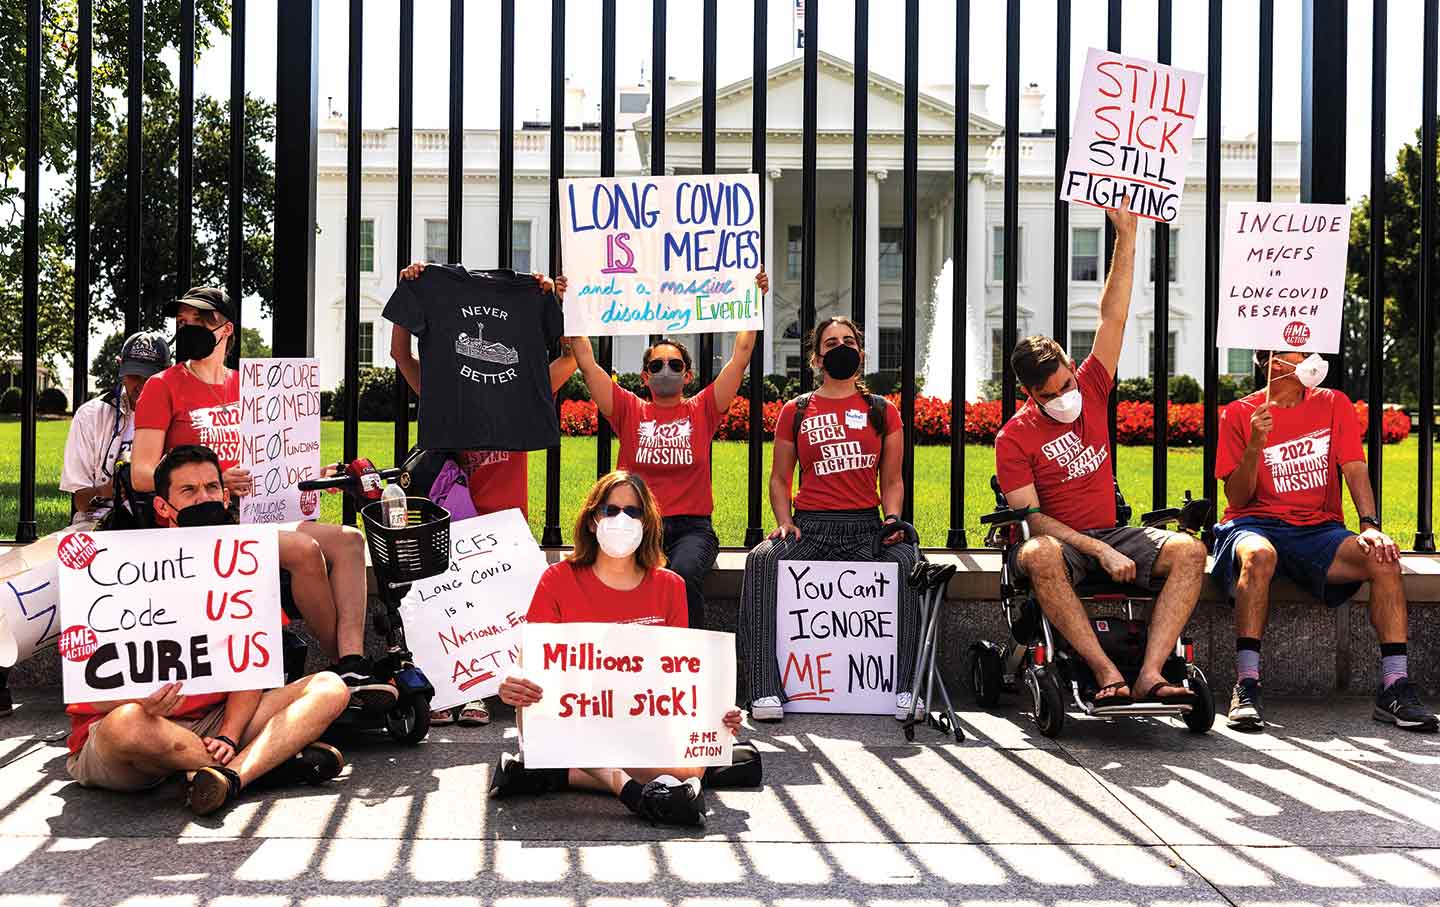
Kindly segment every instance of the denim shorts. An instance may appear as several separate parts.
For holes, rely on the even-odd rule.
[[[1337,606],[1349,600],[1361,586],[1359,582],[1327,583],[1326,576],[1340,545],[1354,534],[1340,522],[1332,521],[1314,525],[1294,525],[1278,519],[1254,517],[1241,517],[1216,525],[1212,576],[1233,599],[1239,574],[1239,564],[1235,552],[1236,543],[1249,534],[1265,538],[1276,551],[1278,569],[1313,596],[1331,606]]]

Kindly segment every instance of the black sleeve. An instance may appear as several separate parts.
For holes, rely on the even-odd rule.
[[[414,289],[414,281],[402,280],[398,282],[396,288],[387,302],[382,314],[384,318],[399,326],[404,328],[417,337],[423,336],[426,331],[426,320],[423,302]]]
[[[559,340],[564,334],[564,323],[563,312],[558,297],[552,293],[542,295],[542,307],[541,322],[547,349],[555,350]]]

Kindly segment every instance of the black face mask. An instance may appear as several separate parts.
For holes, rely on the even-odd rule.
[[[212,353],[218,342],[211,329],[201,324],[182,324],[177,328],[175,338],[175,352],[177,362],[200,360],[204,359]]]
[[[200,502],[178,510],[176,524],[181,527],[196,527],[229,525],[233,523],[229,510],[223,502],[217,500]]]
[[[838,380],[846,380],[855,375],[860,365],[861,359],[859,351],[854,347],[842,344],[827,351],[822,358],[822,365],[827,375]]]

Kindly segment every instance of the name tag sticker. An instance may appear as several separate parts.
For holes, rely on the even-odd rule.
[[[864,428],[867,422],[868,416],[866,412],[862,410],[851,409],[846,411],[846,425],[848,429],[860,429]]]

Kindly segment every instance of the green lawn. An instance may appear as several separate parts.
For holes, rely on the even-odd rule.
[[[748,519],[747,500],[748,458],[744,442],[716,442],[714,449],[716,528],[723,545],[741,545]],[[1413,544],[1417,507],[1415,487],[1419,446],[1414,438],[1384,448],[1384,489],[1382,518],[1388,530],[1403,547]],[[926,545],[944,545],[949,525],[949,449],[938,445],[917,448],[915,521]],[[46,420],[38,425],[39,452],[37,516],[42,534],[60,528],[68,521],[69,499],[57,490],[68,420]],[[576,510],[595,474],[596,440],[592,438],[563,438],[561,450],[561,511],[558,522],[567,541],[570,536]],[[965,448],[965,526],[971,546],[981,544],[978,517],[994,507],[988,481],[994,467],[992,447],[971,444]],[[12,418],[0,422],[0,537],[12,537],[17,516],[19,463],[19,423]],[[1121,446],[1117,456],[1120,485],[1137,513],[1151,508],[1151,447]],[[1201,494],[1202,451],[1197,448],[1171,448],[1167,455],[1170,500],[1178,500],[1186,489]],[[392,449],[392,425],[368,421],[359,426],[359,450],[381,464],[388,463]],[[530,460],[530,521],[538,536],[544,522],[545,452],[538,452]],[[342,424],[328,421],[323,424],[322,449],[325,461],[339,460],[342,443]],[[324,497],[324,519],[337,522],[340,516],[340,496],[328,495]],[[762,507],[763,525],[774,526],[767,504]],[[1353,527],[1355,515],[1347,499],[1347,518]],[[770,451],[767,443],[763,463],[768,474]]]

